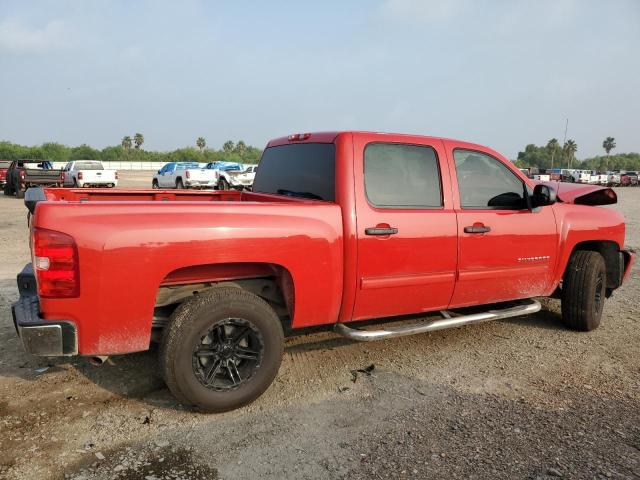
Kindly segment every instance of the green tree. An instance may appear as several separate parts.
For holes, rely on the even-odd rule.
[[[224,143],[222,148],[225,153],[229,153],[233,151],[235,147],[234,142],[230,140],[229,140]]]
[[[133,140],[135,144],[135,149],[137,149],[139,150],[144,142],[144,136],[140,133],[136,133]]]
[[[71,148],[69,156],[69,160],[101,160],[101,152],[85,144],[81,145],[76,147]]]
[[[572,162],[574,159],[578,148],[576,142],[571,139],[566,141],[563,147],[563,152],[568,163],[568,168],[571,168]]]
[[[127,152],[131,149],[132,144],[132,140],[130,136],[124,136],[121,143],[123,149]]]
[[[606,138],[603,142],[602,146],[604,149],[606,153],[605,168],[605,172],[608,168],[608,162],[610,154],[611,151],[616,147],[615,138],[613,137],[606,137]]]
[[[204,137],[198,137],[196,141],[196,145],[200,150],[201,153],[203,151],[206,145],[206,141]]]
[[[559,146],[559,141],[555,138],[551,138],[548,142],[546,146],[547,151],[550,152],[551,159],[550,162],[550,168],[554,168],[554,160],[556,152]]]
[[[45,142],[40,147],[44,158],[50,160],[60,162],[65,162],[69,160],[70,153],[70,149],[65,145],[54,142]]]
[[[246,151],[247,148],[245,142],[241,140],[239,140],[234,149],[234,151],[240,155],[242,157]]]

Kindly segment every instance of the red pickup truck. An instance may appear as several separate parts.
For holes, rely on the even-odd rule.
[[[421,136],[358,132],[296,134],[270,141],[262,156],[253,191],[197,191],[57,189],[29,189],[25,202],[30,211],[32,263],[17,276],[21,298],[13,307],[15,323],[26,350],[37,355],[80,355],[96,357],[146,350],[152,341],[160,341],[160,366],[168,387],[179,400],[207,411],[224,411],[249,403],[267,389],[277,373],[283,352],[284,332],[312,326],[328,326],[348,338],[365,341],[412,334],[534,312],[542,307],[533,297],[561,296],[563,323],[575,330],[592,330],[599,324],[605,299],[624,282],[635,255],[623,247],[625,228],[623,216],[611,209],[595,206],[616,203],[615,191],[601,186],[533,183],[499,153],[482,146],[459,141]],[[442,319],[419,316],[407,324],[406,315],[440,311]],[[384,318],[387,325],[376,327],[356,322]],[[404,322],[389,323],[401,315]]]

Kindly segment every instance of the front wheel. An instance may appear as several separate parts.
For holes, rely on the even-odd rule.
[[[222,287],[203,294],[195,296],[181,304],[174,313],[164,332],[160,353],[161,370],[168,387],[178,400],[209,412],[221,412],[238,408],[253,401],[267,389],[277,374],[283,354],[284,336],[281,322],[272,308],[260,297],[239,288]]]
[[[220,178],[219,182],[218,183],[218,190],[228,190],[229,188],[229,183],[224,178]]]
[[[561,308],[563,323],[569,328],[580,331],[591,331],[599,326],[606,296],[606,268],[604,259],[600,253],[592,251],[578,251],[573,253],[563,279]]]
[[[159,189],[159,185],[157,180],[154,179],[152,182],[152,189]]]
[[[24,198],[26,189],[23,190],[21,187],[17,187],[19,188],[16,191],[16,196],[18,199],[22,199]]]
[[[184,189],[184,185],[182,179],[180,179],[180,178],[176,180],[176,189]]]

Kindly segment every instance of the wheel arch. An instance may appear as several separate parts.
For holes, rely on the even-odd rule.
[[[568,261],[574,253],[578,251],[592,251],[600,253],[603,257],[605,262],[608,295],[621,285],[625,269],[625,259],[620,250],[620,246],[615,241],[609,240],[588,240],[577,243],[573,248],[568,258]],[[564,266],[563,275],[568,267],[569,260]]]
[[[156,308],[171,305],[176,305],[187,299],[203,291],[222,286],[233,286],[247,290],[263,298],[274,307],[280,316],[287,316],[292,319],[295,311],[295,288],[293,278],[289,270],[282,265],[264,262],[253,262],[249,263],[217,263],[194,265],[179,268],[167,273],[158,286],[155,304]]]

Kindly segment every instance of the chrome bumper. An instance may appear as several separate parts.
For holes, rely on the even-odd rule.
[[[20,293],[20,299],[12,305],[12,312],[14,324],[26,352],[38,356],[64,356],[77,355],[78,351],[77,344],[77,333],[74,323],[67,321],[49,321],[40,317],[39,300],[36,293],[35,280],[31,264],[28,264],[18,276],[18,285]]]

